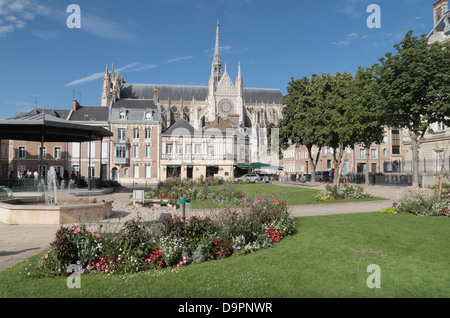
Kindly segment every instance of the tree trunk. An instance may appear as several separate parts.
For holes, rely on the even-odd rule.
[[[411,145],[412,157],[413,173],[412,186],[415,187],[419,187],[419,164],[420,162],[419,153],[418,149],[420,144],[419,141],[419,137],[416,133],[412,133],[410,134],[411,138]]]
[[[369,174],[369,170],[370,162],[369,158],[370,154],[370,146],[366,147],[365,150],[366,161],[365,168],[365,187],[368,187],[370,185]]]
[[[339,184],[340,174],[341,176],[340,168],[342,160],[344,153],[344,146],[341,144],[339,148],[339,153],[336,157],[336,149],[333,149],[334,169],[334,176],[333,185],[337,185]]]
[[[437,199],[438,202],[441,202],[442,198],[442,187],[444,174],[445,166],[445,160],[446,154],[450,144],[450,142],[449,142],[444,152],[441,165],[441,170],[439,176],[438,186]]]
[[[321,153],[320,149],[316,155],[316,156],[315,160],[312,155],[312,147],[308,147],[308,154],[309,160],[311,164],[311,178],[310,183],[312,184],[316,184],[316,180],[315,177],[317,165],[318,159],[320,156],[320,151]]]

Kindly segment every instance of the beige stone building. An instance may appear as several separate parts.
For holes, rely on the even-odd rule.
[[[405,160],[402,134],[402,130],[387,128],[386,126],[383,142],[379,144],[372,144],[369,150],[369,166],[368,168],[370,173],[401,173],[405,171]],[[301,178],[301,176],[311,175],[311,164],[306,146],[298,146],[292,145],[283,151],[282,165],[285,173],[290,181],[295,181],[297,173]],[[353,149],[349,148],[345,148],[341,163],[340,170],[340,174],[362,174],[367,170],[366,149],[361,145],[354,145]],[[333,149],[326,147],[320,148],[320,155],[317,164],[316,171],[331,171],[334,167]],[[317,155],[319,148],[313,145],[312,152],[313,158]]]
[[[421,186],[431,186],[437,183],[439,174],[443,166],[444,172],[448,174],[450,170],[450,127],[446,127],[443,123],[435,123],[430,126],[430,131],[425,134],[423,142],[420,147],[419,152],[420,163],[418,168],[422,179]],[[433,15],[434,25],[433,30],[429,33],[428,38],[429,43],[442,42],[446,42],[450,41],[450,11],[448,8],[448,0],[439,0],[433,6]],[[405,131],[404,141],[405,153],[405,158],[407,163],[405,171],[412,172],[411,140],[407,131]]]

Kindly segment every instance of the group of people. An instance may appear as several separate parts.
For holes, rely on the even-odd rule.
[[[33,173],[31,170],[32,169],[27,169],[27,171],[22,172],[20,168],[17,173],[17,178],[20,179],[24,179],[22,178],[29,179],[33,178],[35,179],[39,179],[39,174],[36,168]],[[14,173],[15,172],[11,171],[9,177],[10,179],[14,178]]]

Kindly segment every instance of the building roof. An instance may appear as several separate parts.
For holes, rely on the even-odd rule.
[[[450,25],[450,10],[449,10],[445,12],[439,22],[434,26],[432,30],[428,35],[427,37],[430,38],[431,36],[432,35],[436,33],[441,33],[445,35],[446,36],[450,36],[450,27],[447,25]]]
[[[152,99],[136,99],[126,98],[120,99],[113,103],[112,108],[117,108],[138,109],[157,109],[157,106],[154,101],[152,95]]]
[[[57,110],[50,109],[34,108],[33,110],[19,113],[15,118],[25,117],[30,116],[38,115],[44,113],[55,117],[60,118],[66,119],[70,112],[70,110],[57,109]]]
[[[208,94],[208,87],[202,86],[174,85],[145,84],[144,84],[124,84],[122,87],[120,92],[121,98],[136,99],[154,99],[154,90],[156,86],[158,89],[158,96],[159,100],[180,100],[189,101],[193,99],[198,100],[205,100]]]
[[[108,121],[109,115],[108,116],[109,111],[108,107],[98,106],[78,106],[76,110],[72,112],[71,116],[70,116],[69,120],[74,121]]]
[[[50,115],[43,112],[42,113],[8,119],[0,120],[0,139],[36,141],[55,142],[84,142],[92,140],[99,140],[106,137],[113,136],[113,133],[102,127],[94,125],[86,125],[76,124],[68,120]]]
[[[203,133],[197,130],[184,119],[182,118],[181,118],[178,120],[172,125],[165,130],[162,134],[163,136],[172,135],[200,135]]]
[[[193,99],[199,101],[203,101],[207,99],[208,93],[208,86],[174,85],[143,84],[124,84],[121,89],[121,98],[126,99],[154,99],[154,89],[158,87],[158,96],[159,100],[164,100],[179,101],[177,100],[190,101]],[[247,88],[243,88],[243,98],[246,103],[250,103],[281,104],[282,93],[279,89]]]

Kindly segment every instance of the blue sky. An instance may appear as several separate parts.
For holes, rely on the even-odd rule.
[[[344,72],[354,73],[359,66],[371,66],[388,51],[394,52],[393,45],[401,41],[407,31],[414,30],[415,35],[428,34],[433,26],[432,6],[435,0],[324,0],[320,1],[284,0],[133,0],[126,1],[105,0],[40,0],[0,0],[0,118],[12,118],[20,112],[33,109],[36,100],[39,107],[53,109],[70,109],[74,94],[82,105],[100,106],[103,73],[107,65],[111,69],[112,63],[128,83],[207,85],[213,53],[217,18],[219,12],[222,61],[234,81],[240,63],[245,87],[278,88],[284,94],[291,77],[299,78],[313,74]],[[381,9],[381,29],[369,29],[366,22],[370,14],[365,11],[369,4],[377,4]],[[71,13],[66,11],[69,4],[77,4],[81,10],[81,28],[67,28],[67,19]]]

